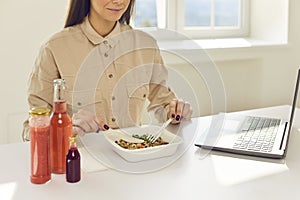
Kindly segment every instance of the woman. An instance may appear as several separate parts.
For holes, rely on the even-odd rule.
[[[125,126],[140,124],[145,100],[149,99],[148,111],[153,111],[160,121],[164,121],[173,116],[172,124],[177,124],[184,118],[190,118],[192,111],[188,103],[177,100],[174,94],[165,84],[167,77],[167,71],[164,66],[154,39],[139,32],[134,32],[129,25],[134,6],[136,0],[71,0],[64,29],[53,36],[42,46],[30,79],[28,100],[30,107],[44,106],[52,108],[53,96],[53,80],[59,78],[65,79],[67,84],[66,99],[69,113],[72,117],[73,127],[73,133],[82,135],[88,132],[92,132]],[[95,88],[93,102],[85,101],[85,91],[77,89],[76,85],[82,85],[89,77],[82,78],[81,70],[85,65],[85,61],[89,60],[91,52],[97,47],[103,59],[109,58],[114,61],[105,66]],[[128,93],[119,96],[114,94],[116,86],[123,79],[122,88]],[[147,47],[151,46],[151,48],[137,48],[137,43],[147,43]],[[129,45],[132,45],[130,53],[122,50]],[[121,116],[128,111],[128,115],[122,120],[115,115]],[[90,105],[94,105],[94,110],[89,110]],[[25,121],[25,131],[28,125]],[[130,89],[133,82],[134,88]],[[136,66],[144,66],[136,68]]]

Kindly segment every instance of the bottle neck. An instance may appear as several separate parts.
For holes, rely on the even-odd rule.
[[[56,101],[55,103],[54,101],[53,110],[54,112],[59,113],[63,113],[67,112],[67,106],[66,101]]]
[[[54,112],[59,113],[63,113],[67,111],[67,107],[65,99],[65,87],[64,82],[60,81],[55,81],[54,84],[54,92],[53,101],[54,103],[53,108]]]
[[[54,97],[53,101],[56,102],[60,102],[65,101],[65,86],[60,84],[55,84],[54,87]]]
[[[77,147],[76,142],[70,142],[69,144],[69,148],[72,149],[77,149]]]

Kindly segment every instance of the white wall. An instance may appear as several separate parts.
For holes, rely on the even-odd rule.
[[[1,86],[1,107],[0,122],[2,128],[0,132],[0,144],[21,141],[22,122],[27,116],[28,106],[27,108],[26,93],[28,76],[31,70],[39,47],[43,41],[53,33],[61,29],[64,23],[67,0],[25,0],[16,2],[8,0],[0,0],[0,23],[1,21],[0,53],[1,57],[0,62],[1,77],[0,82]],[[290,104],[293,90],[297,67],[300,65],[300,15],[299,11],[300,5],[300,1],[296,0],[290,0],[289,25],[288,45],[284,46],[277,46],[246,48],[208,50],[208,53],[217,65],[224,80],[227,98],[227,105],[228,111],[232,111],[284,104]],[[203,100],[203,107],[206,107],[207,100]]]
[[[223,76],[226,88],[228,100],[228,108],[230,111],[284,104],[291,104],[294,88],[297,70],[300,65],[300,22],[299,20],[300,14],[297,8],[300,8],[300,1],[294,0],[289,0],[289,7],[288,40],[288,44],[284,45],[238,49],[218,51],[210,51],[211,57],[219,61],[216,62]],[[275,29],[273,24],[278,24],[278,19],[273,19],[268,27],[272,27],[274,35],[278,35],[278,32],[282,33],[282,30]],[[264,14],[268,19],[267,15],[275,15],[271,12],[275,12],[274,7],[264,8]],[[235,59],[223,60],[219,58],[236,58]],[[256,10],[252,10],[252,14],[255,14]],[[261,2],[261,0],[255,0],[254,2]],[[286,2],[286,0],[281,0],[282,2]],[[287,5],[288,4],[284,4],[283,8]],[[272,0],[265,0],[269,2]]]
[[[295,83],[297,69],[300,65],[300,32],[299,19],[300,15],[296,8],[300,8],[300,1],[292,0],[281,0],[277,1],[267,0],[251,0],[251,10],[250,33],[248,41],[253,41],[254,46],[235,48],[209,49],[206,51],[219,70],[223,80],[225,87],[227,111],[234,111],[285,104],[291,104]],[[210,102],[206,99],[209,98],[207,91],[200,91],[197,95],[202,115],[211,114]],[[195,72],[186,66],[181,64],[175,67],[188,77],[193,77]],[[198,87],[198,85],[194,85],[194,89]],[[216,40],[217,42],[222,40]]]
[[[0,0],[0,22],[1,26],[0,39],[0,81],[1,101],[0,124],[1,128],[0,135],[0,144],[3,143],[21,141],[21,137],[22,123],[27,116],[28,110],[26,98],[26,87],[29,74],[33,66],[37,52],[42,42],[50,35],[63,27],[68,0],[24,0],[16,2],[9,0]]]

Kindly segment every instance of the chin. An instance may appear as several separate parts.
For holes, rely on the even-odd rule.
[[[120,20],[121,16],[119,17],[113,17],[111,21],[114,21],[115,22]]]

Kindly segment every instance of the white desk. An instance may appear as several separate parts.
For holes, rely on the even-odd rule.
[[[300,127],[300,116],[296,115],[293,131],[291,136],[287,156],[284,162],[267,162],[263,159],[246,159],[247,157],[241,157],[239,158],[220,153],[212,152],[204,158],[200,158],[199,154],[200,149],[192,145],[184,154],[183,156],[171,165],[161,170],[150,173],[138,174],[124,173],[109,169],[102,171],[82,174],[82,179],[79,183],[73,184],[66,183],[64,175],[53,175],[51,182],[43,185],[35,185],[30,183],[29,176],[29,144],[25,143],[2,145],[0,147],[0,155],[1,159],[0,170],[0,200],[6,200],[11,199],[15,200],[20,199],[56,200],[95,199],[100,200],[141,199],[145,200],[150,199],[176,199],[180,200],[187,199],[231,199],[255,200],[260,199],[299,199],[300,192],[300,134],[298,130]],[[246,112],[288,118],[290,109],[289,105],[248,111]],[[193,119],[193,123],[198,119],[204,127],[207,117],[197,119]]]

